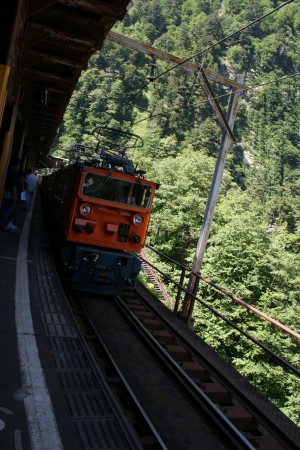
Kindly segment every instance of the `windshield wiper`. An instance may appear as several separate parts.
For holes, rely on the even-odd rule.
[[[98,190],[100,191],[107,181],[112,177],[112,173],[110,173],[105,179],[101,185],[99,186]]]

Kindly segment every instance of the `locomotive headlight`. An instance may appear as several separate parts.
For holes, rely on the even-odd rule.
[[[139,215],[134,215],[132,220],[135,225],[140,225],[143,221],[143,217]]]
[[[91,206],[87,205],[88,204],[83,204],[80,208],[80,210],[81,214],[85,215],[90,214],[92,210]]]

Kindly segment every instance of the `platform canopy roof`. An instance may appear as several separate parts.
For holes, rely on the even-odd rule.
[[[8,103],[14,104],[19,94],[19,118],[25,129],[27,143],[39,154],[47,155],[51,147],[69,101],[82,70],[86,69],[89,59],[95,51],[101,49],[106,35],[116,22],[122,20],[130,0],[24,0],[19,3],[17,14],[17,25],[13,36],[9,61],[11,72],[8,87]]]

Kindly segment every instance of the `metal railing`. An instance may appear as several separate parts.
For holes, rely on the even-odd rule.
[[[202,281],[216,290],[240,304],[274,325],[295,338],[300,340],[300,335],[269,316],[248,304],[231,293],[212,282],[198,273],[193,273],[190,269],[174,260],[148,244],[146,244],[146,247],[164,259],[173,264],[180,269],[180,280],[178,282],[171,277],[149,261],[149,259],[145,259],[140,255],[138,255],[141,261],[147,264],[158,273],[166,280],[177,288],[177,292],[173,310],[174,314],[175,314],[184,319],[185,319],[180,312],[180,306],[183,295],[192,297],[195,301],[206,308],[217,317],[224,321],[228,325],[236,330],[241,334],[258,346],[264,351],[274,358],[282,365],[290,370],[297,375],[300,376],[300,370],[295,367],[262,343],[245,331],[206,302],[196,295],[200,281]],[[197,281],[196,284],[196,288],[193,293],[189,292],[187,288],[184,285],[186,278],[190,276],[195,276]]]

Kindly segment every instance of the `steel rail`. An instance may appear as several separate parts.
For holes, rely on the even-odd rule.
[[[108,383],[103,373],[99,368],[96,358],[87,342],[82,330],[75,319],[74,315],[69,305],[66,302],[66,312],[73,326],[76,331],[76,335],[87,359],[92,369],[94,375],[97,381],[102,388],[109,402],[111,408],[116,418],[118,418],[118,422],[129,444],[132,449],[143,450],[141,445],[133,431],[132,427],[129,422],[125,414],[122,413],[118,403],[112,394]],[[84,305],[79,294],[73,292],[72,298],[75,298],[79,303],[86,316],[87,314]],[[107,349],[105,351],[109,353]]]
[[[206,391],[207,383],[217,383],[233,398],[231,403],[242,406],[252,417],[264,436],[270,435],[276,441],[283,443],[284,448],[298,449],[296,442],[300,442],[298,434],[293,427],[287,418],[288,426],[277,418],[277,413],[273,411],[270,416],[271,409],[267,399],[265,403],[256,400],[260,397],[251,390],[256,388],[249,386],[247,388],[239,382],[234,374],[226,369],[226,365],[220,370],[219,362],[217,364],[214,356],[207,357],[207,345],[201,339],[202,343],[199,348],[191,332],[187,333],[184,330],[184,323],[173,321],[171,312],[163,307],[160,302],[156,299],[151,300],[151,296],[145,296],[145,289],[141,284],[136,293],[135,298],[139,302],[133,302],[125,297],[125,301],[128,301],[128,306],[138,318],[142,321],[151,315],[152,320],[159,321],[160,327],[156,324],[154,330],[160,329],[159,334],[153,333],[154,337],[168,348],[168,343],[171,339],[165,340],[163,330],[174,339],[174,345],[185,350],[187,356],[186,359],[179,353],[177,358],[175,350],[171,350],[171,355],[173,359],[177,360],[180,366],[184,367],[183,361],[188,361],[192,360],[200,365],[207,374],[197,375],[191,371],[189,367],[184,368],[188,376],[192,377],[204,392]],[[224,399],[216,397],[213,401],[220,406],[225,406],[224,413],[227,414],[227,406],[228,398]],[[152,324],[146,320],[145,325],[152,334]],[[269,441],[270,449],[274,444],[277,449],[277,443]],[[141,308],[136,308],[136,304],[144,305],[143,311]],[[247,428],[241,426],[242,433],[247,432]],[[263,445],[263,449],[265,444],[261,442],[256,445]],[[255,431],[253,436],[255,440]]]
[[[81,307],[89,321],[89,325],[92,327],[93,331],[96,336],[98,341],[105,353],[105,355],[111,365],[122,383],[134,404],[138,412],[143,419],[143,420],[149,428],[158,445],[160,449],[164,450],[168,450],[159,434],[140,403],[132,390],[126,380],[119,368],[112,355],[101,336],[97,330],[93,325],[93,320],[89,313],[88,309],[85,305],[80,296],[77,295]],[[104,376],[102,374],[101,378]],[[91,350],[88,351],[91,352]],[[96,370],[99,371],[99,369]]]
[[[118,303],[123,312],[133,325],[142,338],[151,348],[159,358],[166,368],[171,372],[173,376],[179,384],[189,396],[208,422],[212,423],[222,436],[225,439],[232,445],[231,449],[255,449],[247,439],[242,434],[203,392],[159,343],[157,341],[149,332],[133,313],[128,308],[120,296],[117,296]]]

